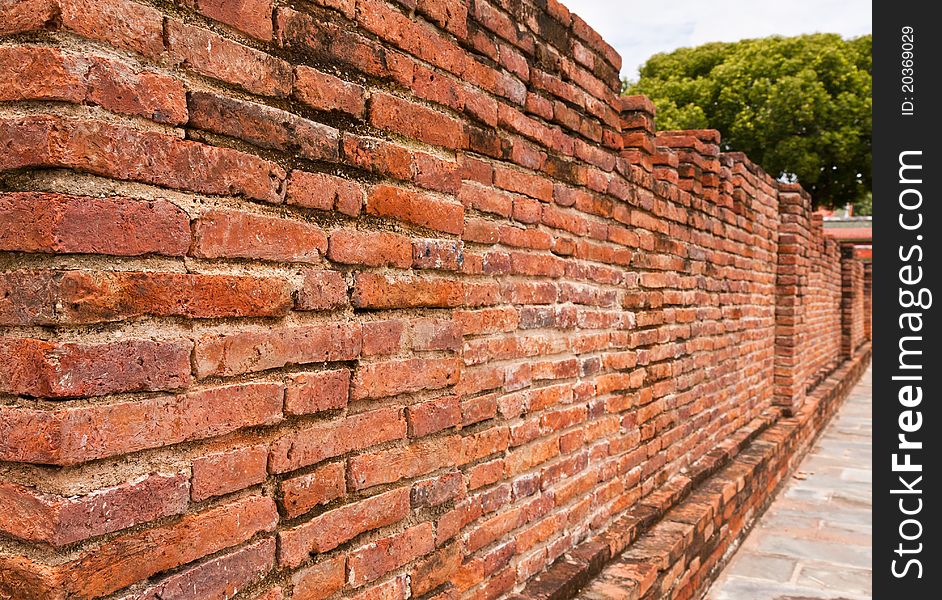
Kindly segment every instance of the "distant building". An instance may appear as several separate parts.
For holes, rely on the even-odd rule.
[[[868,261],[872,260],[872,216],[854,216],[852,206],[848,204],[847,208],[835,210],[820,209],[816,212],[823,216],[824,235],[834,238],[842,244],[852,244],[855,249],[855,255],[864,260]]]

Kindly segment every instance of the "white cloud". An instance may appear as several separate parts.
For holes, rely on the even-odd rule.
[[[623,57],[622,75],[636,78],[638,67],[653,54],[687,46],[693,46],[713,41],[729,41],[773,35],[794,35],[817,32],[838,33],[848,38],[872,32],[872,15],[871,2],[862,0],[679,0],[657,3],[641,3],[630,0],[561,0],[569,9],[580,16],[602,35]]]

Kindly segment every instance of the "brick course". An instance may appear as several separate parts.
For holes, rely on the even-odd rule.
[[[695,466],[732,455],[731,439],[745,447],[765,425],[786,422],[801,428],[826,383],[869,356],[869,271],[823,236],[800,185],[779,183],[739,153],[722,152],[717,131],[656,131],[649,99],[618,96],[620,56],[557,0],[180,0],[34,0],[0,4],[0,103],[0,249],[8,258],[0,275],[0,500],[14,508],[0,517],[0,596],[19,598],[494,598],[530,590],[533,581],[574,581],[628,543],[612,541],[612,527],[636,516],[646,527],[686,496]],[[664,596],[688,597],[709,579],[695,568],[673,589],[656,569],[676,564],[682,543],[652,569],[633,573]],[[795,444],[780,444],[774,463],[789,463]],[[730,513],[716,525],[741,526]]]

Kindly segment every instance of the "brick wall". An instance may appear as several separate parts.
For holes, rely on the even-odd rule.
[[[723,152],[715,131],[656,132],[648,99],[618,97],[620,58],[587,24],[554,0],[316,0],[308,3],[274,0],[33,0],[0,3],[0,252],[0,359],[0,598],[313,598],[496,597],[518,589],[580,542],[600,535],[619,514],[660,492],[713,448],[798,406],[814,379],[835,365],[841,330],[856,344],[860,285],[840,277],[842,262],[809,221],[809,198],[796,184],[779,184],[741,154]]]
[[[872,261],[865,261],[863,265],[863,320],[864,336],[866,340],[872,340],[872,272]]]
[[[860,260],[854,257],[854,250],[852,246],[843,246],[841,264],[842,284],[841,309],[843,323],[841,345],[841,355],[846,358],[853,357],[865,340],[865,336],[867,316],[865,309],[865,288],[864,265]]]

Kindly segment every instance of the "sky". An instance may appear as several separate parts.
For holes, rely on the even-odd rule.
[[[622,76],[634,80],[640,67],[652,54],[714,41],[732,41],[778,34],[787,36],[818,32],[838,33],[845,37],[852,37],[872,32],[871,0],[670,0],[659,2],[639,2],[635,0],[561,0],[564,5],[580,16],[620,53],[623,59]]]

